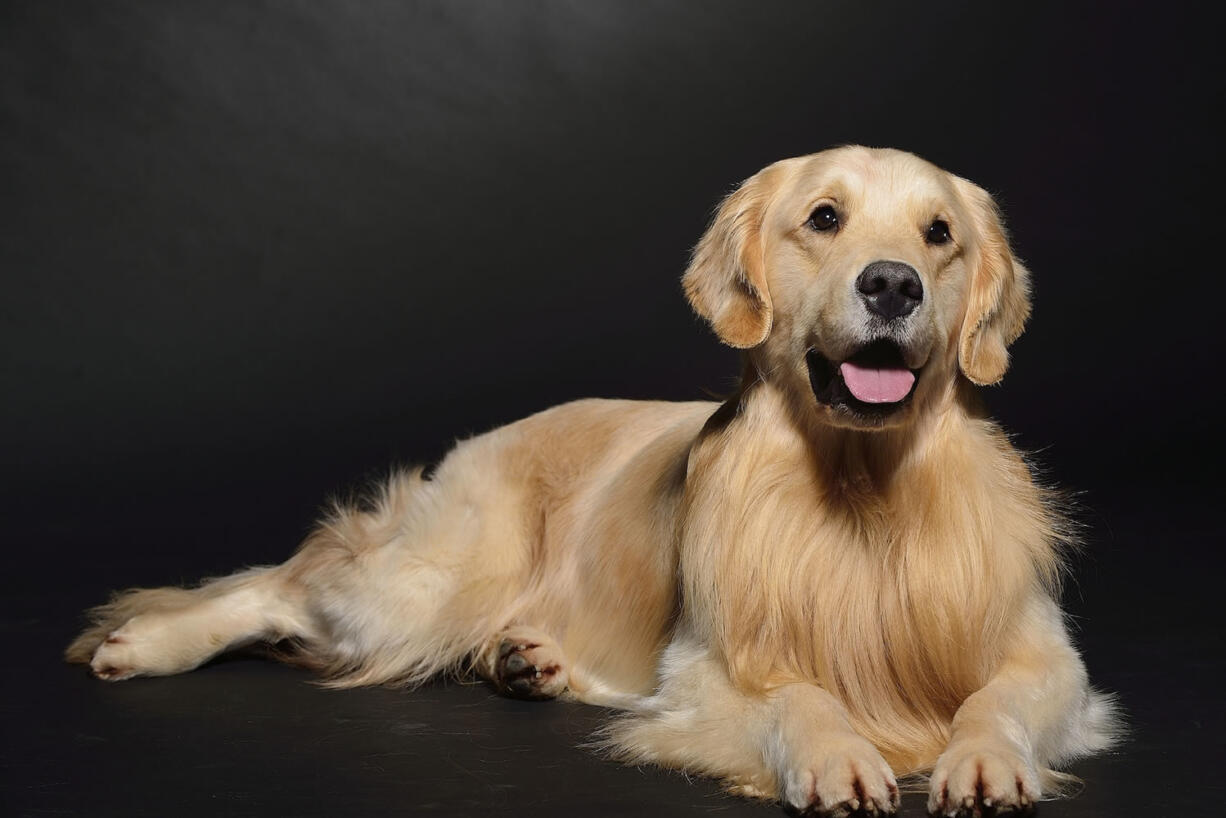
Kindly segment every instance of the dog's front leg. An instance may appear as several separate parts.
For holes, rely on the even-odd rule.
[[[807,814],[842,816],[859,810],[868,815],[895,812],[899,803],[899,790],[892,770],[874,746],[853,730],[843,705],[824,689],[811,684],[796,683],[778,689],[769,694],[774,706],[775,729],[768,735],[764,751],[766,760],[776,773],[780,800],[789,807]]]
[[[831,694],[814,684],[790,683],[763,693],[744,692],[732,684],[723,661],[696,640],[683,637],[674,642],[665,653],[659,690],[627,717],[612,724],[607,733],[605,746],[621,759],[634,763],[648,762],[721,777],[739,794],[780,799],[788,808],[812,816],[832,816],[886,814],[896,811],[899,795],[894,773],[872,744],[853,731],[845,708]]]
[[[1099,739],[1087,734],[1091,698],[1082,661],[1069,640],[1056,604],[1049,599],[1035,599],[1026,613],[1016,641],[989,682],[966,699],[953,718],[951,741],[934,766],[928,803],[929,813],[945,816],[970,816],[991,812],[1028,812],[1043,794],[1043,779],[1046,768]]]

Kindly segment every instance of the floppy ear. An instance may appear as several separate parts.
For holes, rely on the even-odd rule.
[[[1012,253],[999,211],[988,193],[974,184],[958,180],[977,226],[978,238],[978,254],[971,262],[972,270],[967,306],[958,347],[960,368],[967,378],[978,385],[991,385],[1001,380],[1009,364],[1008,346],[1019,336],[1030,313],[1030,274]]]
[[[709,322],[721,340],[734,348],[750,348],[762,343],[771,331],[773,310],[767,284],[761,237],[762,218],[773,186],[770,180],[772,165],[747,180],[723,201],[711,224],[694,249],[689,266],[682,279],[684,291],[694,310]]]

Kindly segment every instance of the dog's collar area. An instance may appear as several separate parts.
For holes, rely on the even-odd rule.
[[[879,339],[866,345],[842,362],[836,364],[815,349],[808,350],[806,357],[811,388],[817,401],[869,422],[879,421],[899,410],[909,402],[915,391],[921,369],[910,370],[905,365],[903,354],[898,344],[888,339]],[[860,369],[911,373],[911,383],[893,387],[902,395],[897,399],[867,401],[859,399],[848,386],[841,363],[849,363]],[[900,391],[905,387],[905,395]]]

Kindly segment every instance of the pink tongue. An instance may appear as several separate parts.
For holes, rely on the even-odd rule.
[[[903,368],[880,368],[862,367],[850,362],[843,362],[840,366],[840,372],[849,390],[856,399],[866,403],[891,403],[900,401],[907,396],[915,380],[914,374],[910,370]]]

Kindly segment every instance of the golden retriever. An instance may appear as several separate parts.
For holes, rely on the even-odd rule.
[[[740,389],[723,404],[586,400],[560,406],[458,444],[428,480],[419,471],[395,474],[369,506],[335,508],[284,565],[249,569],[190,589],[131,590],[91,612],[94,624],[69,646],[66,656],[110,680],[187,671],[228,649],[256,642],[281,642],[281,657],[318,668],[334,686],[420,682],[444,671],[474,670],[511,696],[569,698],[625,709],[601,740],[617,757],[721,777],[733,790],[822,815],[893,812],[900,801],[896,776],[930,771],[928,809],[941,815],[1027,808],[1066,778],[1052,768],[1110,745],[1117,723],[1110,699],[1091,689],[1057,603],[1063,530],[1059,513],[1001,430],[982,413],[975,389],[1000,381],[1029,311],[1029,275],[1010,250],[996,207],[984,190],[903,151],[845,147],[770,164],[727,197],[694,252],[682,285],[692,305],[726,344],[747,350]]]

